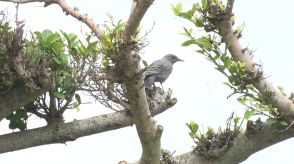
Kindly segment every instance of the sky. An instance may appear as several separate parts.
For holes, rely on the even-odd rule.
[[[224,126],[226,120],[232,111],[242,116],[244,108],[237,103],[235,98],[226,99],[231,92],[227,87],[222,84],[226,79],[214,69],[212,64],[203,57],[195,52],[196,47],[181,47],[181,43],[187,39],[180,34],[184,27],[192,27],[190,23],[174,16],[171,10],[171,4],[177,4],[180,0],[167,0],[163,1],[157,0],[147,12],[141,23],[142,32],[152,31],[146,36],[149,44],[143,51],[142,58],[150,63],[155,60],[159,59],[168,53],[173,53],[186,62],[176,63],[172,74],[164,84],[165,89],[172,88],[174,97],[178,98],[178,103],[167,111],[155,117],[158,123],[164,126],[164,130],[162,138],[162,147],[178,154],[190,151],[194,143],[189,137],[185,123],[193,120],[203,127],[211,126],[217,130],[220,125]],[[294,13],[293,8],[294,2],[290,0],[271,1],[261,0],[257,1],[251,0],[235,2],[234,12],[238,25],[244,25],[243,37],[240,39],[243,45],[248,47],[254,51],[254,60],[262,65],[265,74],[275,86],[279,85],[283,86],[288,94],[294,90],[294,79],[290,76],[294,74],[293,63],[293,51],[291,51],[294,25],[292,17]],[[46,164],[66,162],[74,164],[85,163],[102,163],[109,164],[116,163],[121,160],[126,160],[130,162],[138,160],[141,154],[141,147],[134,126],[81,138],[65,144],[55,144],[36,147],[0,155],[1,164],[22,162],[33,164],[41,163]],[[79,34],[89,30],[77,20],[62,13],[61,9],[54,5],[44,8],[41,3],[33,3],[20,6],[20,18],[25,20],[26,24],[25,28],[27,32],[32,31],[48,29],[59,31],[73,32]],[[87,13],[98,24],[102,24],[107,18],[106,13],[111,13],[116,20],[127,20],[132,0],[85,0],[81,1],[75,0],[66,0],[73,6],[77,6],[81,12]],[[289,154],[294,146],[294,140],[290,139],[265,149],[249,157],[243,164],[254,164],[265,163],[269,164],[280,163],[289,164],[294,162]],[[94,103],[81,106],[81,112],[69,111],[65,114],[66,121],[85,118],[100,114],[107,111],[103,106]],[[11,19],[13,16],[14,4],[0,2],[0,8],[9,9]],[[37,118],[33,118],[29,123],[30,129],[44,123]],[[0,126],[0,135],[8,132],[7,121],[1,121]],[[190,0],[182,1],[184,9],[188,9],[194,1]]]

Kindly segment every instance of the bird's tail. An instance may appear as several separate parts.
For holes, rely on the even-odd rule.
[[[154,84],[154,81],[156,77],[155,75],[153,75],[145,77],[144,81],[145,87],[145,88],[150,89],[151,89],[153,84]]]

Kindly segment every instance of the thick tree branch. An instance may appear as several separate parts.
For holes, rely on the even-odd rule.
[[[49,88],[50,85],[48,84],[49,85],[44,84],[42,88],[38,90],[31,92],[26,91],[24,84],[20,84],[20,85],[14,88],[6,94],[0,96],[0,121],[4,118],[8,116],[9,114],[30,102],[34,100],[39,96],[46,92]]]
[[[140,58],[130,47],[125,45],[120,48],[120,57],[125,61],[123,64],[122,71],[125,78],[124,82],[127,89],[127,97],[130,103],[130,110],[133,116],[133,120],[136,126],[137,132],[140,139],[141,145],[143,150],[142,155],[140,161],[141,164],[160,164],[160,140],[163,130],[163,126],[157,125],[150,112],[146,96],[144,84],[142,78],[142,74],[138,73],[140,72],[139,64]],[[147,10],[153,2],[153,0],[134,0],[129,18],[127,24],[123,33],[123,38],[125,43],[129,43],[133,35],[135,35],[140,22]]]
[[[205,159],[196,152],[190,152],[174,157],[174,161],[179,164],[196,164],[194,163],[201,164],[237,164],[241,162],[246,160],[249,156],[265,148],[290,138],[294,137],[294,128],[292,127],[286,131],[282,132],[271,126],[266,124],[255,125],[259,128],[252,131],[248,130],[244,133],[237,136],[234,140],[232,147],[230,147],[220,159],[210,160]]]
[[[64,143],[68,141],[73,141],[80,137],[100,133],[107,131],[113,130],[124,127],[133,125],[132,117],[128,110],[123,112],[116,112],[102,115],[82,120],[75,120],[69,123],[61,123],[50,126],[47,126],[30,130],[18,132],[2,135],[0,135],[0,153],[8,152],[47,144],[60,143]],[[176,103],[176,99],[170,99],[157,105],[152,111],[152,116],[159,114],[163,112],[171,107]]]
[[[131,11],[129,18],[127,22],[127,24],[123,34],[124,40],[128,42],[131,38],[132,35],[135,34],[136,31],[139,25],[141,20],[149,7],[153,2],[155,0],[133,0],[133,3]]]

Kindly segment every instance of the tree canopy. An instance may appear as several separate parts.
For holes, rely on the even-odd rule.
[[[146,13],[156,6],[156,2],[145,0],[133,2],[130,14],[127,19],[119,20],[107,13],[107,22],[96,22],[87,14],[63,0],[47,0],[43,2],[45,8],[55,5],[62,9],[64,14],[74,18],[91,29],[81,35],[62,30],[56,31],[49,29],[31,32],[24,32],[25,22],[21,20],[17,9],[15,18],[13,23],[7,19],[7,14],[2,12],[0,31],[0,43],[1,47],[0,64],[0,103],[0,116],[2,122],[5,118],[9,123],[7,127],[15,131],[0,136],[1,153],[54,143],[65,143],[81,137],[126,127],[134,125],[142,148],[142,154],[137,163],[238,163],[244,161],[252,154],[262,149],[289,138],[293,137],[293,104],[292,95],[286,93],[282,87],[277,87],[271,83],[262,65],[255,60],[254,55],[255,51],[249,46],[242,44],[244,25],[236,23],[238,18],[233,12],[234,1],[203,0],[186,7],[181,3],[173,3],[170,12],[174,14],[179,22],[183,22],[179,32],[184,40],[174,42],[192,50],[194,54],[205,58],[222,76],[223,87],[227,87],[229,92],[224,99],[236,100],[244,111],[230,114],[230,111],[226,111],[228,119],[223,121],[224,125],[221,129],[213,128],[202,128],[197,120],[185,120],[186,131],[194,145],[190,151],[183,154],[179,153],[175,154],[161,146],[165,125],[161,122],[157,122],[154,116],[166,111],[177,105],[181,99],[169,89],[156,87],[151,94],[146,94],[142,79],[149,62],[142,60],[144,48],[149,46],[148,38],[152,31],[142,30],[140,23]],[[74,110],[82,111],[89,98],[101,104],[108,109],[107,113],[89,118],[78,120],[66,120],[66,112]],[[47,124],[34,128],[27,126],[33,117],[43,120]],[[183,78],[174,78],[178,81],[190,79],[193,73],[184,73],[179,71]],[[33,0],[7,1],[18,2],[17,7],[23,3],[39,2]],[[200,111],[196,102],[189,107]],[[193,95],[200,94],[194,91]],[[218,100],[209,100],[214,103]]]

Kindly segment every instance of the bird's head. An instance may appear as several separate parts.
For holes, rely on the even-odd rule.
[[[173,64],[179,61],[185,61],[181,59],[179,59],[176,55],[170,54],[166,54],[168,55],[164,56],[165,59],[169,61]]]

